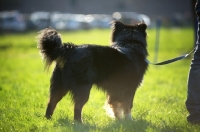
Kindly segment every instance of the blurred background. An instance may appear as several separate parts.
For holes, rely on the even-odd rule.
[[[115,20],[119,20],[128,24],[132,24],[143,21],[147,24],[149,28],[155,27],[157,20],[162,21],[162,26],[170,27],[171,26],[178,27],[182,27],[191,26],[194,24],[193,15],[194,0],[100,0],[56,0],[47,0],[43,1],[39,0],[0,0],[0,32],[9,31],[14,31],[19,32],[31,30],[36,30],[45,28],[50,26],[58,30],[77,30],[81,29],[104,28],[110,28],[110,21]]]

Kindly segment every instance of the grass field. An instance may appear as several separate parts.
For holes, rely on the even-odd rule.
[[[50,72],[44,72],[44,65],[40,57],[38,49],[36,47],[35,36],[38,34],[35,32],[29,32],[31,33],[11,34],[1,34],[0,37],[0,132],[21,131],[38,131],[42,132],[47,131],[58,132],[62,131],[91,132],[161,132],[196,132],[200,130],[200,126],[189,124],[186,119],[188,113],[185,106],[185,102],[187,95],[187,77],[192,56],[175,63],[163,66],[156,66],[150,65],[149,69],[144,78],[143,85],[137,90],[134,102],[134,106],[132,112],[134,119],[133,121],[126,120],[116,121],[107,116],[103,108],[105,97],[104,93],[95,89],[92,90],[89,101],[85,106],[83,112],[83,116],[84,124],[74,123],[73,125],[73,106],[68,95],[58,104],[52,119],[47,121],[44,117],[46,106],[48,101],[49,81],[53,67],[51,67]],[[162,29],[160,33],[160,44],[159,48],[158,61],[169,59],[189,52],[193,47],[193,30],[190,28],[169,28],[167,29]],[[62,32],[63,42],[71,41],[78,44],[87,43],[109,45],[110,30],[95,30],[68,32]],[[155,34],[155,29],[148,29],[148,40],[149,60],[153,62],[154,56]]]

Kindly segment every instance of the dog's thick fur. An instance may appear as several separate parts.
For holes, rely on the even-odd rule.
[[[76,45],[72,43],[62,43],[60,35],[53,28],[48,28],[41,31],[38,36],[38,47],[46,63],[46,68],[48,68],[54,60],[56,63],[51,79],[50,90],[50,97],[46,112],[46,118],[50,118],[58,102],[69,92],[71,93],[74,104],[74,120],[82,122],[82,117],[81,115],[83,107],[88,100],[91,88],[95,84],[100,89],[107,93],[107,97],[106,104],[111,108],[116,118],[122,118],[124,113],[124,117],[131,118],[131,112],[133,100],[137,87],[139,86],[147,69],[148,65],[145,60],[148,54],[146,47],[147,47],[146,36],[146,24],[142,23],[135,25],[126,25],[118,21],[114,21],[111,27],[112,31],[111,36],[111,46],[106,46],[90,45],[86,44],[82,45]]]

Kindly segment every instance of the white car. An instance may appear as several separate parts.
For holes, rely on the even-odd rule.
[[[0,30],[1,30],[5,31],[3,30],[16,31],[25,31],[26,29],[26,23],[24,19],[23,18],[22,14],[21,14],[17,11],[9,11],[7,12],[0,12]]]

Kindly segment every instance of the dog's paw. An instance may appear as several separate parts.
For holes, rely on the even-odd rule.
[[[127,114],[126,116],[125,114],[125,119],[129,120],[133,120],[133,118],[131,114]]]

